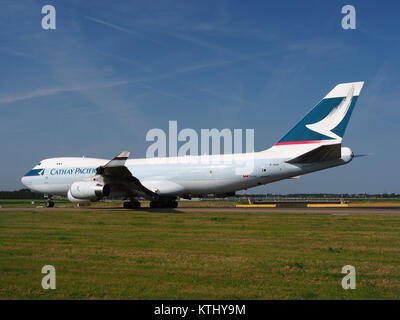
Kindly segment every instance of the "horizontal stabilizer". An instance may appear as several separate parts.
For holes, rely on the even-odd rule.
[[[288,163],[315,163],[335,160],[341,158],[341,144],[332,144],[330,145],[323,145],[311,151],[305,153],[293,159],[286,161]]]

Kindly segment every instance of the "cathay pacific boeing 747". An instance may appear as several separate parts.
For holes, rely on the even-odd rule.
[[[296,177],[309,173],[349,163],[355,156],[349,147],[342,147],[342,139],[364,82],[340,83],[335,87],[299,122],[281,139],[269,149],[263,151],[249,153],[137,159],[128,159],[130,152],[123,151],[111,160],[73,157],[53,158],[43,160],[21,178],[22,183],[33,191],[51,195],[65,196],[72,202],[84,202],[95,201],[109,197],[122,197],[129,201],[124,202],[124,208],[140,208],[139,198],[150,199],[150,207],[177,207],[177,197],[188,197],[207,194],[227,194],[284,179]],[[54,206],[54,202],[49,199],[46,205],[50,207]]]

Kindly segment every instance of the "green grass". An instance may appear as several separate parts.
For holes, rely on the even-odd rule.
[[[0,206],[3,207],[9,208],[14,207],[30,207],[35,208],[38,206],[45,206],[46,200],[47,199],[0,199]],[[66,205],[67,206],[71,204],[68,200],[54,200],[54,201],[58,206],[62,205]]]
[[[70,211],[0,211],[0,299],[171,299],[400,299],[400,217],[391,215],[360,215],[348,216],[250,213],[191,213],[143,211],[99,211],[82,209]],[[41,286],[41,267],[47,264],[55,266],[57,274],[57,290],[43,290]],[[354,265],[357,273],[357,289],[344,291],[341,286],[341,268],[346,264]]]

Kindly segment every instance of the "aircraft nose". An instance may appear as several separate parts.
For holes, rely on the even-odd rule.
[[[21,183],[28,188],[30,188],[30,186],[32,183],[31,177],[30,174],[32,171],[32,170],[30,171],[24,175],[21,179]]]
[[[26,179],[27,179],[24,175],[21,179],[21,183],[25,186],[27,186],[27,182]]]

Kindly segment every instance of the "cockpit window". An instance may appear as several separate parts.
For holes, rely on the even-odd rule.
[[[40,162],[36,165],[40,166],[41,164],[41,162]]]

